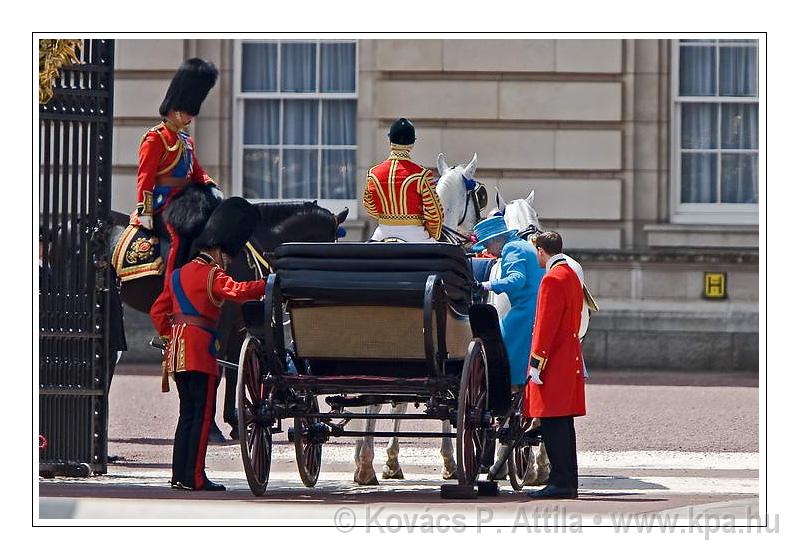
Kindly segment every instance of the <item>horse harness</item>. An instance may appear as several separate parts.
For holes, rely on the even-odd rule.
[[[462,174],[465,190],[465,198],[464,211],[457,224],[460,227],[466,219],[467,213],[471,204],[474,208],[476,216],[480,220],[481,211],[488,205],[488,196],[485,185],[475,179],[470,179]],[[471,243],[471,238],[458,232],[457,229],[451,228],[443,224],[441,237],[448,242],[459,245]]]

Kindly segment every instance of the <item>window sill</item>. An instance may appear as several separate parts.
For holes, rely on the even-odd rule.
[[[759,243],[759,228],[757,224],[722,225],[678,224],[653,224],[644,226],[648,245],[653,248],[664,247],[728,248],[749,249],[758,249]]]

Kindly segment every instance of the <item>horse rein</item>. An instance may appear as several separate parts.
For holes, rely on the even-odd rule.
[[[255,261],[251,267],[251,268],[256,270],[262,278],[273,272],[273,270],[260,247],[256,248],[252,243],[259,244],[254,241],[246,241],[245,246],[248,253]]]

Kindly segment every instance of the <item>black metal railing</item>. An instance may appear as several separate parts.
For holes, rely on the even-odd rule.
[[[79,62],[63,66],[53,88],[53,97],[40,106],[40,179],[39,194],[41,263],[39,273],[39,434],[45,437],[48,445],[40,450],[40,472],[44,474],[72,473],[76,464],[83,465],[86,472],[105,473],[107,462],[107,411],[109,356],[108,334],[109,284],[108,240],[111,203],[111,166],[113,91],[114,40],[87,40],[75,51]]]

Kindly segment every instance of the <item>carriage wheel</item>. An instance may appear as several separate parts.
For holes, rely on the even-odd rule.
[[[530,467],[533,460],[533,449],[531,445],[527,445],[523,443],[518,443],[512,450],[508,460],[508,470],[509,480],[512,486],[515,491],[522,491],[525,478],[527,472]]]
[[[257,496],[264,495],[268,483],[271,461],[272,441],[271,422],[265,421],[262,413],[267,397],[263,381],[262,356],[261,346],[257,339],[248,335],[242,346],[239,362],[237,395],[240,442],[243,464],[248,484],[253,494]]]
[[[486,442],[487,429],[483,419],[486,410],[488,393],[487,366],[482,344],[479,339],[474,339],[470,344],[462,372],[458,401],[457,426],[457,474],[460,485],[473,485],[480,471],[481,460]]]
[[[321,467],[322,443],[315,443],[310,436],[312,428],[318,421],[318,417],[294,417],[294,442],[296,459],[300,478],[306,487],[314,487],[318,479]],[[316,396],[308,396],[310,412],[319,412],[319,406]]]

